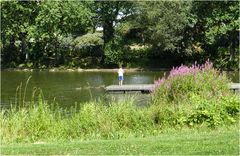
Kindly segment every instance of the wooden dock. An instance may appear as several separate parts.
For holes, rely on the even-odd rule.
[[[105,88],[107,92],[122,92],[126,93],[124,92],[140,91],[142,93],[150,93],[152,90],[154,86],[154,84],[132,84],[130,85],[121,85],[123,86],[116,85],[112,85],[108,86]]]
[[[123,92],[123,93],[127,92],[131,92],[135,91],[136,92],[147,93],[151,93],[153,88],[154,88],[154,84],[132,84],[130,85],[121,85],[123,86],[115,85],[111,85],[106,87],[105,90],[108,92]],[[240,83],[232,83],[229,85],[229,89],[235,91],[240,91]]]
[[[232,90],[235,91],[240,91],[240,83],[231,83],[229,87],[231,91]]]

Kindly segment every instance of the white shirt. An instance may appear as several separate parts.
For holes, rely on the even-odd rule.
[[[118,76],[123,76],[124,71],[121,67],[119,70],[118,68]]]

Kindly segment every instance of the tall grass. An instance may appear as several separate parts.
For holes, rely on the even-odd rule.
[[[113,103],[110,105],[106,105],[103,103],[88,102],[78,111],[72,112],[71,116],[67,116],[61,111],[51,109],[46,102],[39,100],[37,105],[31,107],[19,109],[2,110],[0,118],[1,122],[1,139],[6,142],[15,142],[32,141],[62,139],[71,139],[78,138],[82,139],[105,138],[120,138],[132,136],[142,136],[155,133],[158,129],[158,125],[154,125],[151,116],[151,112],[149,108],[140,109],[136,108],[132,101],[127,100],[120,103]]]
[[[109,138],[114,139],[129,137],[141,137],[153,135],[157,135],[167,128],[198,127],[209,127],[213,128],[224,125],[233,124],[239,121],[239,97],[228,90],[228,81],[224,75],[220,75],[216,70],[208,66],[201,68],[194,66],[194,72],[186,72],[183,74],[176,74],[178,71],[161,81],[161,84],[157,84],[153,96],[152,104],[146,107],[137,107],[132,97],[118,102],[112,102],[108,105],[103,101],[94,101],[85,103],[80,109],[73,108],[69,116],[61,108],[52,106],[45,101],[41,92],[38,88],[34,90],[31,103],[28,105],[25,104],[21,107],[13,107],[9,109],[2,109],[0,113],[1,128],[0,131],[0,138],[4,143],[15,142],[30,142],[56,140],[87,139]],[[26,100],[19,98],[20,103],[26,103]],[[26,97],[18,93],[19,97]],[[172,70],[183,70],[178,68]]]
[[[15,99],[15,105],[17,105],[21,107],[24,107],[26,103],[26,96],[28,84],[31,78],[31,76],[29,76],[26,82],[24,89],[24,91],[22,91],[22,81],[20,84],[17,88],[16,90]],[[35,92],[34,90],[32,94],[33,94],[34,96]]]
[[[136,108],[133,101],[126,101],[119,103],[113,103],[108,106],[103,103],[97,103],[91,102],[87,103],[78,111],[72,112],[71,116],[66,116],[65,113],[57,109],[53,110],[46,102],[40,100],[37,105],[31,107],[18,109],[2,110],[0,115],[1,125],[1,130],[0,134],[2,142],[28,142],[56,140],[87,139],[109,138],[114,139],[129,137],[142,137],[160,134],[166,127],[182,127],[186,125],[191,126],[203,126],[203,124],[207,124],[218,121],[222,124],[231,124],[237,121],[239,100],[234,96],[230,98],[223,98],[217,106],[212,104],[212,102],[205,103],[207,108],[191,108],[186,109],[186,107],[180,108],[176,111],[170,107],[163,109],[155,105],[143,108]],[[219,116],[215,116],[218,111]],[[205,120],[200,120],[202,118]]]

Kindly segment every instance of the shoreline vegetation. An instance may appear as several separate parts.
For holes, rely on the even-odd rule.
[[[22,68],[3,68],[5,69],[1,69],[1,71],[27,71],[25,72],[32,71],[41,71],[58,72],[56,71],[63,72],[111,72],[116,71],[119,69],[117,68],[54,68],[44,69]],[[172,69],[170,68],[125,68],[123,69],[127,72],[146,71],[169,71]]]
[[[41,71],[58,72],[111,72],[116,71],[119,69],[117,68],[76,68],[58,67],[54,67],[52,68],[46,68],[42,69],[38,68],[1,68],[1,71],[27,71],[25,72],[32,71]],[[147,71],[166,71],[166,72],[171,70],[173,68],[157,68],[139,67],[137,68],[125,68],[123,69],[127,72],[135,72],[140,71],[138,72]],[[227,69],[229,70],[222,70],[225,71],[239,71],[239,69],[231,70]],[[221,68],[220,70],[222,71]]]
[[[172,69],[169,75],[161,78],[154,82],[155,86],[153,90],[151,102],[145,107],[137,107],[133,98],[125,99],[120,102],[115,102],[93,101],[87,102],[79,108],[72,108],[67,112],[56,106],[44,100],[40,90],[38,95],[36,90],[33,94],[33,99],[29,104],[24,99],[25,89],[23,94],[20,87],[17,93],[19,106],[8,109],[2,109],[0,113],[1,128],[0,130],[1,146],[8,154],[14,154],[13,148],[15,143],[19,148],[26,143],[57,142],[59,141],[72,143],[75,140],[83,141],[84,140],[108,140],[118,140],[125,139],[130,140],[130,144],[137,144],[136,139],[162,136],[169,130],[173,130],[178,133],[185,129],[197,132],[200,130],[213,132],[219,129],[224,132],[224,127],[235,127],[239,121],[239,96],[229,90],[227,85],[230,81],[225,74],[214,69],[212,63],[207,61],[206,63],[201,65],[197,64],[190,66],[180,66]],[[186,149],[181,152],[186,153],[199,154],[193,152],[195,148],[200,151],[199,144],[202,146],[203,140],[207,141],[207,147],[212,147],[203,152],[206,154],[230,154],[240,152],[235,148],[237,140],[230,136],[236,136],[235,130],[229,132],[230,134],[218,140],[214,134],[209,141],[208,133],[199,140],[197,136],[192,136],[192,132],[184,137],[180,136],[180,141],[172,149],[165,153],[170,154],[179,153],[175,150],[181,145],[181,139],[185,140]],[[168,139],[166,145],[159,140],[150,139],[146,141],[152,150],[148,154],[154,154],[155,147],[151,142],[157,141],[161,147],[171,147],[167,145],[174,143]],[[227,152],[222,151],[219,141],[229,143],[226,148]],[[196,146],[190,147],[187,139],[188,135],[191,139],[189,141],[193,142]],[[174,140],[178,138],[167,136],[165,139],[169,137]],[[113,152],[117,153],[116,148],[112,148]],[[163,149],[157,154],[164,154]],[[215,139],[218,143],[211,144]],[[35,148],[33,153],[40,149]],[[92,147],[92,152],[98,152],[95,150]]]

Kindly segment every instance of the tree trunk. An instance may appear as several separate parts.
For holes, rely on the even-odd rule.
[[[24,62],[28,61],[29,57],[27,56],[29,55],[27,49],[26,34],[25,33],[21,33],[20,37],[21,35],[21,49],[22,55],[21,53],[22,58],[21,56],[21,61],[23,62],[26,61]]]
[[[113,21],[107,20],[109,19],[104,19],[103,24],[103,33],[104,41],[104,45],[110,41],[113,37],[114,34]]]
[[[237,32],[233,32],[233,34],[231,36],[230,53],[230,56],[229,61],[233,61],[235,58],[236,52],[235,48],[236,50],[236,43],[238,39],[238,34],[237,36],[238,33]]]

